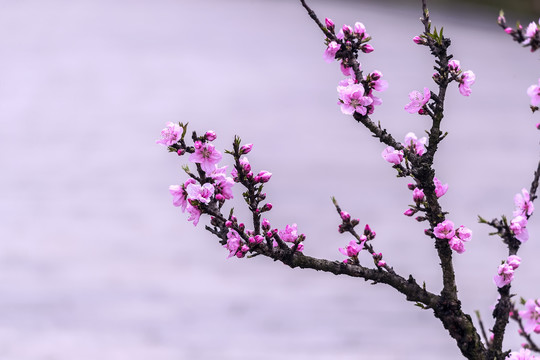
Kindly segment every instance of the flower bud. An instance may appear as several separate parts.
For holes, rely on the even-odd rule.
[[[221,194],[219,193],[215,195],[216,200],[221,201],[225,200],[225,197]]]
[[[241,222],[238,226],[239,230],[242,232],[244,231],[245,227],[246,226],[242,223]]]
[[[271,203],[267,203],[261,208],[261,212],[270,211],[272,208],[273,207]]]
[[[540,334],[540,325],[537,325],[534,330],[535,333]]]
[[[411,183],[410,182],[407,186],[409,190],[414,190],[416,187],[416,185]]]
[[[227,228],[231,228],[232,226],[232,222],[229,220],[228,219],[225,223],[225,225]]]
[[[265,218],[264,217],[261,224],[263,229],[264,230],[266,231],[270,229],[271,225],[269,221]]]
[[[367,54],[368,53],[370,53],[375,50],[374,49],[370,44],[366,44],[362,45],[360,49],[361,49],[361,51]]]
[[[414,38],[413,36],[413,42],[414,42],[419,45],[423,45],[427,43],[426,42],[423,38],[419,36],[415,36]]]
[[[507,34],[511,34],[513,31],[514,30],[510,27],[505,28],[504,30]]]
[[[345,231],[341,223],[339,226],[338,224],[338,232],[340,233],[344,233]]]
[[[357,226],[360,222],[360,220],[358,219],[353,219],[351,220],[351,224],[353,227]]]
[[[350,221],[350,214],[344,211],[342,211],[341,210],[340,215],[343,221],[347,222]]]
[[[272,175],[273,174],[267,171],[263,170],[264,171],[258,172],[260,173],[256,176],[259,177],[259,181],[262,183],[265,183],[269,181]]]
[[[342,29],[343,33],[345,36],[346,37],[352,34],[352,28],[348,25],[343,25]]]
[[[205,139],[208,141],[212,141],[216,139],[217,137],[216,133],[212,130],[208,130],[205,135]]]
[[[183,149],[178,149],[177,154],[179,155],[177,156],[182,156],[185,152],[185,150]]]
[[[356,22],[354,26],[354,33],[359,34],[357,35],[362,35],[364,34],[366,29],[363,23],[359,22]]]
[[[273,236],[273,232],[271,231],[267,231],[266,233],[266,237],[271,238]]]
[[[334,22],[330,19],[329,18],[325,18],[325,21],[326,27],[330,32],[334,33],[335,27],[335,26]]]
[[[386,262],[384,260],[380,260],[377,264],[377,266],[382,267],[386,266]]]
[[[240,149],[240,154],[247,154],[252,150],[253,144],[247,144],[243,146]]]
[[[412,216],[417,212],[411,208],[410,208],[408,209],[404,212],[405,217],[406,216],[412,217],[410,216]]]
[[[416,221],[421,222],[426,220],[426,217],[421,216],[417,216],[415,219]]]
[[[196,150],[197,148],[197,150],[201,148],[202,146],[202,142],[198,140],[194,142],[194,146]]]
[[[424,193],[422,189],[415,188],[413,191],[413,200],[417,203],[419,203],[423,201],[425,196],[424,197]]]

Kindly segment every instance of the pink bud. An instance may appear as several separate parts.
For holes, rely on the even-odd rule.
[[[185,152],[185,150],[183,149],[179,149],[177,152],[178,156],[182,156]]]
[[[247,154],[252,150],[253,144],[247,144],[243,146],[240,149],[240,154]]]
[[[386,266],[386,262],[384,260],[380,260],[377,264],[377,266],[382,267]]]
[[[205,137],[207,141],[212,141],[216,139],[217,137],[216,133],[212,130],[210,130],[206,132]]]
[[[524,332],[520,329],[518,329],[518,333],[519,335],[523,335]]]
[[[352,28],[348,25],[343,25],[342,30],[345,36],[350,35],[352,32]]]
[[[534,330],[535,333],[540,334],[540,325],[537,325]]]
[[[265,218],[263,218],[262,223],[262,227],[265,231],[266,230],[270,229],[271,225],[269,221]]]
[[[335,27],[335,26],[334,22],[330,19],[329,18],[325,18],[325,21],[326,27],[329,31],[333,32]]]
[[[422,189],[415,188],[413,191],[413,200],[417,203],[422,202],[424,199],[424,193]]]
[[[416,185],[411,183],[410,182],[407,186],[409,190],[414,190],[416,187]]]
[[[231,228],[232,226],[232,222],[228,220],[228,221],[225,222],[225,226],[228,228]]]
[[[238,226],[240,231],[244,231],[245,227],[246,226],[242,223],[241,222]]]
[[[364,34],[366,29],[365,28],[364,24],[360,22],[356,22],[354,26],[354,32],[359,35],[360,35]]]
[[[271,238],[273,236],[273,232],[271,231],[267,231],[266,233],[266,237]]]
[[[258,176],[261,183],[265,183],[269,181],[272,175],[273,174],[267,171],[264,170],[258,173],[260,174],[256,175]]]
[[[407,209],[404,213],[405,216],[409,216],[410,217],[414,215],[416,211],[410,208],[408,209]]]
[[[202,142],[198,140],[196,142],[195,140],[194,146],[196,150],[197,148],[197,150],[201,148],[202,146]]]
[[[350,220],[350,214],[344,211],[342,211],[341,210],[340,215],[343,221],[347,221],[346,222]]]
[[[270,211],[272,208],[273,207],[271,203],[267,203],[262,207],[261,211]]]
[[[215,197],[218,201],[222,201],[225,200],[224,196],[223,195],[218,193],[218,194],[215,195]]]
[[[508,34],[511,34],[513,31],[514,30],[510,27],[506,27],[504,31]]]
[[[416,36],[414,37],[413,38],[413,42],[415,42],[417,44],[421,45],[425,44],[424,38],[423,40],[420,36]]]
[[[370,53],[375,50],[374,49],[370,44],[365,44],[361,46],[361,51],[365,53]]]

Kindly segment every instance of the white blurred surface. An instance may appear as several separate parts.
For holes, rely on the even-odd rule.
[[[235,133],[255,145],[249,159],[256,170],[265,169],[275,174],[266,189],[275,208],[268,215],[275,228],[294,222],[307,237],[305,254],[332,259],[343,259],[337,249],[351,240],[336,231],[339,220],[329,198],[335,195],[343,208],[378,232],[375,247],[403,276],[411,273],[433,291],[440,290],[438,263],[432,243],[423,233],[423,225],[401,215],[412,198],[403,179],[395,179],[393,169],[379,157],[383,146],[337,107],[335,86],[341,77],[337,64],[327,64],[322,60],[323,37],[298,3],[277,1],[28,1],[1,3],[0,32],[0,358],[8,360],[225,359],[456,359],[460,352],[433,315],[406,302],[400,294],[382,285],[372,286],[360,280],[289,268],[262,258],[225,260],[227,253],[203,227],[205,220],[195,229],[172,203],[167,187],[184,181],[181,166],[188,158],[178,158],[154,143],[166,121],[189,121],[191,130],[216,130],[218,146],[229,148]],[[466,311],[481,310],[488,325],[490,308],[497,295],[491,279],[506,251],[498,239],[487,235],[490,229],[475,222],[478,214],[491,218],[512,213],[514,193],[529,186],[538,157],[538,139],[525,91],[539,76],[538,56],[520,48],[495,25],[496,16],[453,13],[432,7],[432,20],[454,40],[451,49],[464,68],[473,70],[478,77],[471,98],[463,98],[453,84],[449,92],[444,128],[450,132],[437,155],[438,177],[451,188],[441,202],[453,221],[473,228],[474,237],[465,254],[455,257],[458,285]],[[421,135],[428,119],[403,112],[409,91],[433,86],[430,54],[410,40],[421,31],[420,11],[382,4],[311,2],[319,17],[331,17],[338,25],[363,21],[373,38],[374,52],[361,60],[366,71],[381,70],[391,86],[382,96],[385,103],[373,116],[401,140],[409,130]],[[519,255],[524,258],[512,290],[527,298],[540,296],[536,215],[529,226],[531,238]],[[510,335],[506,346],[518,347],[520,340]]]

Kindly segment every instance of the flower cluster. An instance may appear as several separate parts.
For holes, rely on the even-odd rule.
[[[516,255],[512,255],[507,258],[506,262],[502,263],[499,267],[497,273],[493,278],[494,282],[497,287],[501,288],[511,283],[514,277],[514,271],[519,267],[521,262],[521,258]]]
[[[498,18],[498,23],[501,28],[516,41],[521,44],[527,47],[527,46],[531,48],[531,52],[533,52],[540,48],[540,34],[539,27],[538,23],[532,22],[531,21],[525,30],[522,25],[518,23],[515,29],[507,25],[506,20],[502,11]]]
[[[434,228],[433,232],[435,236],[440,239],[449,239],[448,243],[453,250],[460,254],[465,252],[465,244],[463,243],[470,241],[472,238],[472,231],[464,226],[463,225],[456,229],[454,229],[454,223],[449,220],[445,220],[440,223]]]
[[[375,49],[368,43],[371,39],[363,24],[359,22],[355,23],[354,27],[345,24],[336,36],[335,31],[335,25],[333,21],[327,18],[325,21],[328,32],[326,41],[328,45],[323,55],[325,61],[330,62],[334,60],[341,60],[340,67],[342,72],[347,78],[339,82],[337,89],[338,95],[338,104],[344,114],[350,115],[357,113],[364,116],[373,113],[375,106],[382,104],[382,100],[374,95],[373,91],[381,92],[387,89],[388,85],[386,81],[382,79],[382,73],[376,70],[366,76],[362,75],[361,65],[357,60],[358,52],[369,53]],[[358,66],[358,71],[356,74],[354,66]]]

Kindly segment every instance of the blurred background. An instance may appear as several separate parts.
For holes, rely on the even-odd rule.
[[[413,196],[380,155],[384,147],[337,107],[336,83],[343,78],[337,65],[323,62],[324,37],[297,1],[50,0],[0,1],[0,358],[7,360],[103,360],[398,359],[459,359],[458,348],[430,311],[420,310],[390,288],[350,278],[289,268],[264,258],[226,260],[227,253],[204,228],[205,219],[195,228],[173,204],[167,186],[185,181],[181,166],[187,161],[154,144],[166,122],[189,122],[192,131],[216,130],[218,148],[229,148],[235,133],[255,145],[249,157],[255,171],[265,169],[275,174],[266,188],[274,209],[267,215],[275,228],[297,222],[299,231],[306,234],[305,254],[342,261],[338,250],[351,240],[336,231],[339,221],[329,197],[336,196],[343,208],[378,232],[374,246],[401,275],[412,274],[434,292],[440,291],[440,270],[432,242],[423,235],[424,225],[402,215]],[[444,130],[449,132],[436,159],[439,179],[451,186],[441,201],[451,220],[471,228],[475,234],[464,255],[455,255],[458,286],[466,312],[481,311],[487,326],[497,294],[492,278],[507,253],[498,238],[488,236],[490,229],[476,223],[479,214],[489,219],[505,214],[511,216],[514,194],[529,186],[538,160],[537,116],[531,114],[526,89],[540,77],[539,55],[520,48],[495,24],[499,9],[504,6],[509,25],[519,19],[524,25],[538,18],[538,1],[500,1],[494,8],[481,4],[436,1],[430,7],[432,22],[454,41],[451,49],[465,70],[472,69],[478,78],[470,98],[462,97],[453,83],[449,90]],[[429,125],[427,118],[404,112],[410,90],[430,87],[433,61],[426,49],[410,41],[422,31],[420,1],[309,1],[321,19],[331,17],[338,27],[361,20],[373,37],[374,52],[361,58],[365,71],[380,70],[390,85],[373,117],[401,140],[409,130],[420,136]],[[539,227],[534,216],[529,226],[531,238],[520,254],[523,259],[512,290],[524,298],[540,297]],[[521,342],[510,323],[506,346],[516,349]],[[239,216],[245,215],[240,202],[234,202]]]

